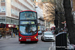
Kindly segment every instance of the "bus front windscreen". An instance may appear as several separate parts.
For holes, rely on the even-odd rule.
[[[21,12],[20,15],[20,20],[32,20],[36,19],[36,12],[26,11],[25,12]]]
[[[20,33],[23,35],[32,36],[30,35],[35,35],[37,33],[37,29],[36,25],[23,25],[25,26],[21,25],[20,28]]]

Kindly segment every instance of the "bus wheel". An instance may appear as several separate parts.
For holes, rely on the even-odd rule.
[[[35,43],[38,43],[38,41],[35,41]]]
[[[23,43],[21,40],[20,43]]]

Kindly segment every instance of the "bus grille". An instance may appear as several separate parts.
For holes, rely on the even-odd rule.
[[[30,37],[24,37],[27,38],[32,38]]]

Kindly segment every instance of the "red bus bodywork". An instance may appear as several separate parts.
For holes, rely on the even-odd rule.
[[[23,12],[28,11],[35,12],[37,11],[27,10],[23,10],[25,11],[20,11]]]
[[[38,30],[37,33],[34,35],[29,36],[23,35],[20,33],[20,28],[19,30],[19,40],[20,42],[25,41],[27,40],[25,39],[32,39],[29,41],[34,41],[38,42]],[[24,10],[26,11],[20,11],[22,12],[29,11],[37,13],[35,12],[37,11],[28,10]]]
[[[21,35],[20,30],[19,32],[19,41],[26,41],[26,39],[31,39],[31,41],[39,41],[37,40],[39,39],[34,37],[38,37],[38,31],[35,35],[31,36],[27,36]],[[20,39],[21,36],[23,38]]]
[[[51,30],[55,30],[55,27],[51,27]]]

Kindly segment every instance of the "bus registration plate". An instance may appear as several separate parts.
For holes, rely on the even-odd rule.
[[[26,41],[31,41],[31,39],[26,39]]]

